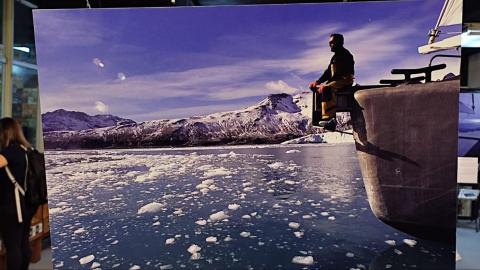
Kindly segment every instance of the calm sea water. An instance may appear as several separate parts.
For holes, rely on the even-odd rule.
[[[54,264],[56,269],[339,269],[454,269],[453,246],[419,240],[383,224],[374,217],[369,207],[355,151],[354,144],[286,147],[277,146],[181,149],[152,149],[85,151],[47,151],[47,167],[51,214],[51,224]],[[404,239],[416,240],[414,247],[403,243]]]

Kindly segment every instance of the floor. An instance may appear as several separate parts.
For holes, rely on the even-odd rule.
[[[48,270],[53,269],[53,266],[51,261],[52,259],[52,251],[50,247],[48,247],[42,251],[42,254],[41,259],[39,262],[32,264],[30,264],[29,269],[30,270]]]
[[[461,259],[457,261],[456,266],[456,270],[480,270],[480,260],[478,251],[480,246],[480,232],[477,233],[475,230],[475,223],[469,221],[459,220],[457,224],[457,253],[460,255]]]

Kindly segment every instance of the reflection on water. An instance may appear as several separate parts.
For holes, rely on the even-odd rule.
[[[203,148],[180,150],[128,150],[47,152],[47,160],[55,268],[80,269],[100,268],[107,269],[227,269],[409,269],[451,269],[449,263],[453,248],[441,244],[419,241],[411,246],[402,245],[404,239],[412,238],[379,222],[370,211],[353,145],[324,145],[297,147]]]

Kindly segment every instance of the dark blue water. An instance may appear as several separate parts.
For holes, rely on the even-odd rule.
[[[422,241],[398,231],[378,221],[370,211],[353,144],[295,147],[203,148],[179,150],[128,150],[47,152],[54,265],[59,269],[89,269],[93,267],[105,269],[274,269],[454,269],[453,247],[446,244]],[[161,205],[155,212],[138,214],[139,209],[154,202]],[[211,215],[222,211],[228,218],[218,221],[212,220]],[[403,239],[413,239],[418,242],[412,247],[403,243]],[[202,249],[193,254],[186,250],[194,244]],[[295,256],[303,256],[305,265],[292,262]],[[206,242],[207,236],[217,241]],[[174,243],[166,244],[167,238]]]

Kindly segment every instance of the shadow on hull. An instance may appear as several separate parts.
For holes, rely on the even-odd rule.
[[[459,88],[459,80],[450,81],[416,84],[357,91],[354,96],[358,106],[352,113],[355,140],[357,152],[370,206],[375,216],[388,225],[419,238],[441,241],[455,242],[456,202],[456,182]]]

